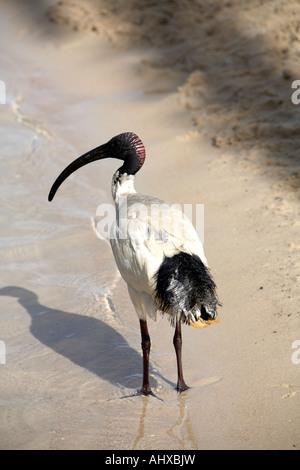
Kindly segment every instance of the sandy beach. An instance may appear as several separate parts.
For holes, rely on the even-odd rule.
[[[300,80],[300,13],[298,1],[156,1],[148,2],[109,0],[15,1],[0,3],[1,23],[0,79],[5,85],[5,100],[0,100],[1,165],[0,408],[0,449],[198,450],[207,449],[300,449],[300,245],[299,186],[300,106],[291,101],[293,81]],[[103,203],[112,203],[111,178],[119,162],[106,160],[88,165],[65,182],[51,205],[47,199],[49,189],[60,172],[77,157],[124,131],[133,131],[143,140],[147,152],[145,165],[135,178],[135,190],[179,204],[204,204],[204,248],[223,306],[219,309],[220,323],[202,330],[183,326],[183,360],[185,379],[192,389],[176,395],[176,362],[172,342],[173,330],[166,318],[148,322],[152,342],[150,380],[157,397],[134,395],[141,385],[142,369],[139,323],[124,283],[117,269],[108,240],[97,238],[97,207]]]

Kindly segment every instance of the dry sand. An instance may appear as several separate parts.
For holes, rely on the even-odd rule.
[[[172,1],[85,1],[1,2],[1,28],[0,79],[6,82],[6,104],[0,104],[1,138],[1,304],[0,340],[6,345],[6,364],[0,364],[0,449],[300,449],[300,355],[291,345],[300,338],[299,317],[299,225],[299,107],[291,103],[291,81],[299,79],[300,15],[298,1]],[[111,201],[110,180],[117,162],[107,161],[84,168],[65,183],[51,204],[46,201],[49,188],[60,171],[73,159],[122,131],[136,131],[147,147],[147,162],[136,178],[136,190],[175,202],[205,205],[205,249],[221,298],[220,323],[204,330],[185,327],[183,333],[183,359],[186,382],[193,388],[177,397],[175,390],[176,368],[172,342],[173,331],[166,319],[148,323],[152,340],[151,383],[159,398],[131,396],[141,383],[142,366],[138,323],[125,286],[116,268],[108,242],[99,240],[94,231],[97,205]]]

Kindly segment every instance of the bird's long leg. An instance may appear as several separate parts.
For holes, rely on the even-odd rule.
[[[142,387],[141,392],[142,393],[146,395],[152,394],[152,393],[149,382],[149,360],[151,343],[146,320],[140,320],[141,340],[142,340],[141,344],[143,353],[143,383]]]
[[[186,384],[183,377],[182,362],[182,343],[181,328],[181,324],[180,322],[176,322],[175,331],[173,339],[173,342],[176,354],[177,364],[178,378],[177,385],[176,390],[177,388],[178,393],[180,393],[190,388],[186,385]]]

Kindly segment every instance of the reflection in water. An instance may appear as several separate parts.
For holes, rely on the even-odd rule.
[[[137,433],[135,440],[133,444],[133,448],[135,451],[138,447],[139,442],[143,439],[145,430],[145,426],[144,426],[146,414],[146,409],[148,404],[149,398],[151,399],[152,397],[143,396],[142,399],[142,410],[139,422],[139,425]]]
[[[197,441],[194,432],[190,416],[190,412],[184,394],[189,393],[188,391],[176,396],[176,408],[172,399],[171,401],[164,401],[159,410],[156,409],[156,414],[158,414],[161,420],[160,427],[157,431],[157,436],[160,437],[163,431],[172,441],[172,449],[185,450],[197,449]],[[148,436],[145,433],[145,423],[147,415],[147,408],[150,406],[149,423],[153,417],[153,410],[151,404],[153,404],[153,397],[143,396],[142,399],[142,408],[137,433],[133,445],[134,450],[138,449],[142,440],[153,436]],[[168,413],[163,413],[169,411],[171,405],[173,407],[171,416],[172,420],[175,420],[171,427],[165,430],[164,425],[170,416]],[[165,441],[165,435],[162,441]],[[177,408],[177,416],[175,411]]]
[[[221,381],[223,377],[213,376],[198,380],[191,388],[178,396],[174,389],[170,390],[160,389],[158,393],[160,401],[155,400],[152,396],[147,397],[143,396],[141,412],[139,420],[139,424],[133,445],[133,449],[150,448],[148,444],[152,442],[156,449],[159,448],[159,442],[166,442],[166,435],[171,443],[171,449],[184,450],[195,450],[199,449],[199,436],[195,434],[193,420],[193,407],[200,399],[204,388],[215,384]],[[153,435],[147,433],[147,422],[150,429],[155,429]]]
[[[177,444],[176,449],[181,450],[186,450],[197,449],[197,443],[190,417],[190,411],[186,403],[186,399],[183,392],[178,398],[178,417],[175,423],[171,426],[167,432],[167,435],[171,437],[175,440]]]

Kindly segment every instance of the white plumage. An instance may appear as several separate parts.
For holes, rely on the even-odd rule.
[[[207,264],[202,245],[192,224],[179,207],[154,197],[138,194],[134,188],[134,176],[125,174],[119,176],[117,171],[113,177],[112,192],[116,208],[117,219],[113,225],[110,241],[117,266],[123,278],[127,283],[130,296],[136,310],[139,319],[146,320],[148,315],[155,319],[159,308],[155,300],[155,276],[165,257],[169,257],[181,252],[197,254],[205,265]],[[120,215],[124,215],[125,221]]]

